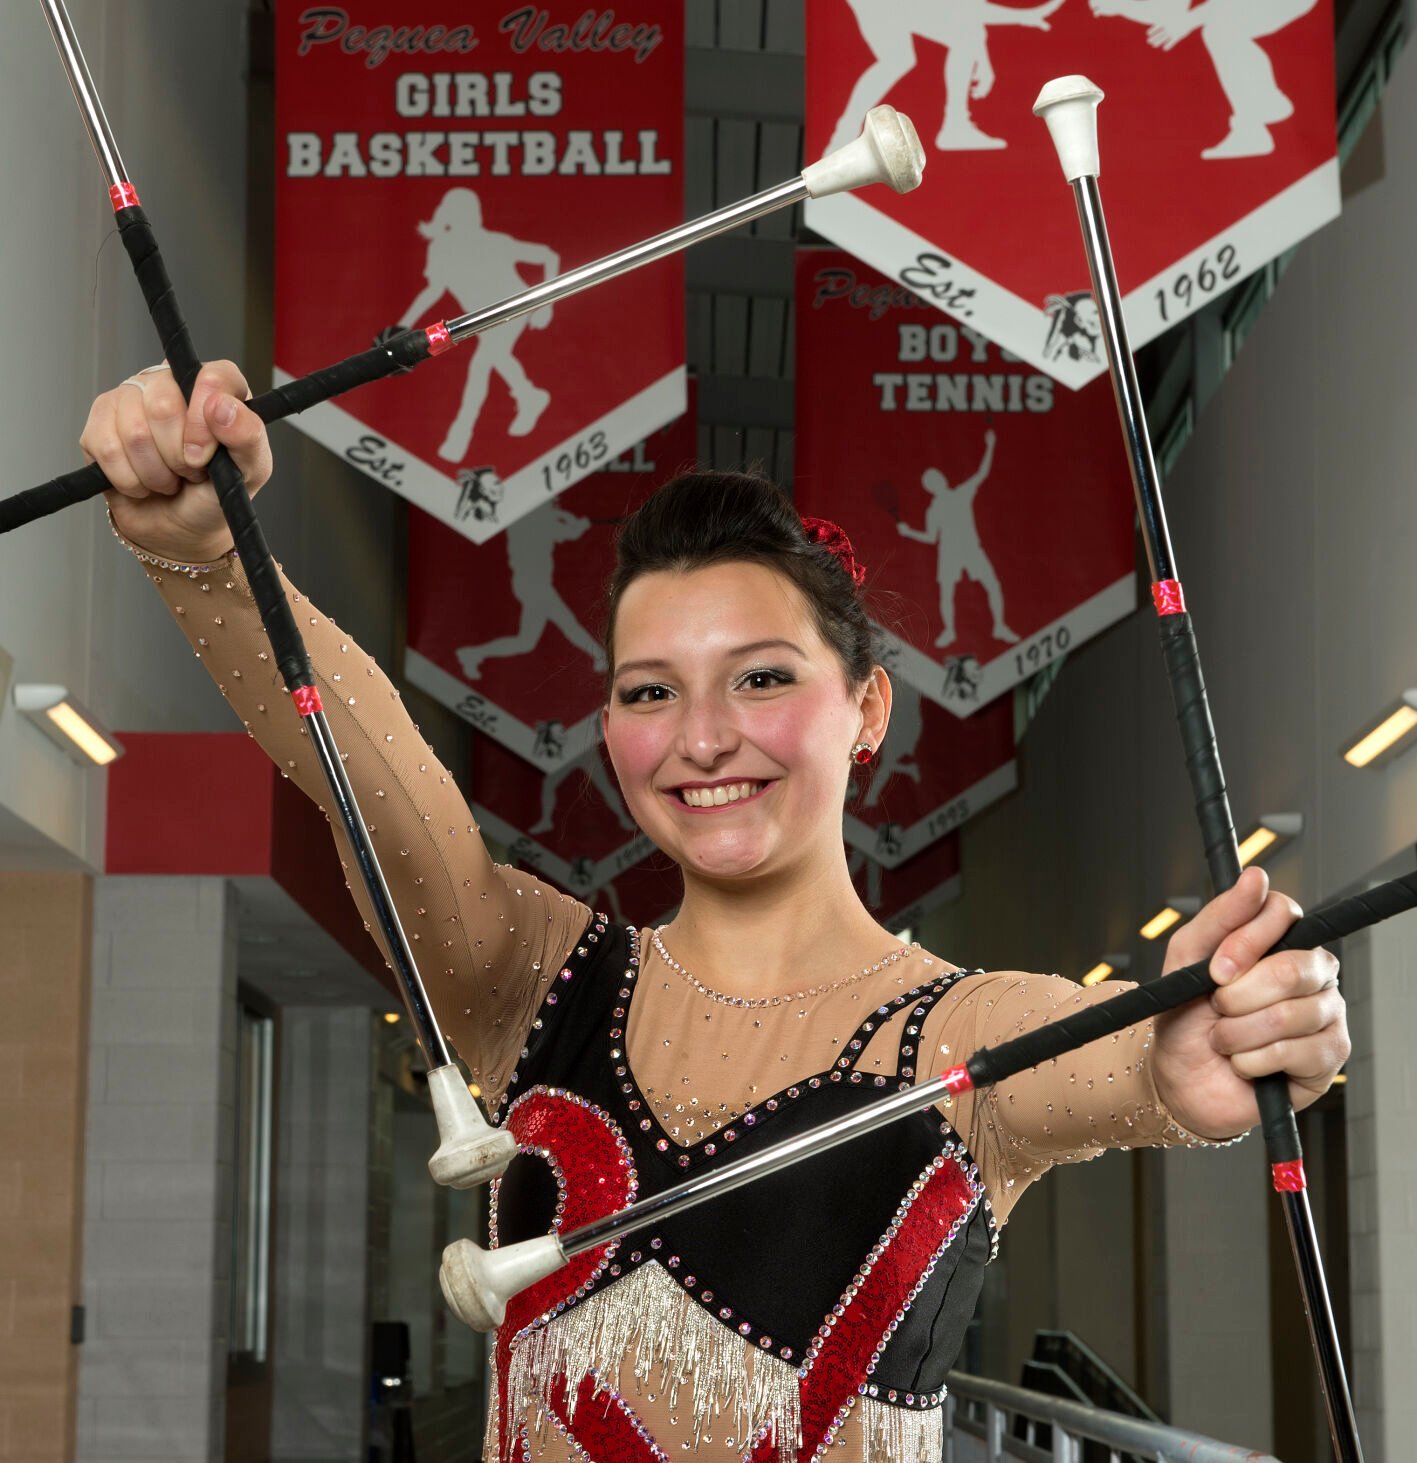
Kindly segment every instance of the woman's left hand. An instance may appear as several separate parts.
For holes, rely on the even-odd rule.
[[[1271,891],[1262,869],[1246,869],[1236,885],[1210,902],[1170,939],[1164,970],[1168,971],[1211,957],[1210,972],[1220,988],[1207,1000],[1198,1000],[1158,1018],[1153,1067],[1158,1093],[1178,1123],[1200,1137],[1224,1140],[1250,1128],[1259,1120],[1252,1079],[1274,1073],[1286,1073],[1295,1110],[1305,1108],[1325,1093],[1350,1052],[1345,1003],[1337,987],[1338,960],[1324,949],[1287,951],[1264,956],[1302,913],[1293,900]]]

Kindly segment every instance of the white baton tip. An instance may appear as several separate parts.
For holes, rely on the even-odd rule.
[[[801,175],[811,197],[818,198],[880,182],[886,183],[899,194],[910,191],[921,184],[926,156],[910,118],[883,104],[868,112],[862,134],[856,139],[804,169]]]
[[[1070,183],[1083,176],[1097,177],[1100,172],[1096,111],[1104,92],[1085,76],[1071,75],[1054,79],[1043,87],[1033,107],[1034,114],[1042,118],[1047,125],[1065,177]]]
[[[463,1238],[445,1248],[439,1274],[440,1287],[450,1308],[465,1324],[480,1332],[493,1331],[504,1320],[507,1302],[513,1295],[553,1273],[567,1262],[557,1234],[552,1234],[487,1251]]]
[[[428,1087],[440,1136],[440,1146],[429,1161],[430,1174],[438,1184],[460,1190],[469,1188],[493,1178],[504,1170],[518,1151],[517,1140],[508,1130],[491,1126],[481,1112],[456,1063],[429,1071]]]

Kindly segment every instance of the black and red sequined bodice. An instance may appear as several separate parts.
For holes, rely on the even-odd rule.
[[[993,1231],[976,1165],[936,1109],[929,1109],[748,1184],[577,1261],[513,1303],[498,1342],[504,1405],[508,1359],[534,1332],[657,1264],[702,1316],[793,1369],[800,1396],[801,1456],[811,1458],[861,1399],[915,1412],[936,1409],[976,1304]],[[637,933],[596,916],[545,998],[499,1111],[524,1148],[493,1190],[493,1242],[502,1244],[574,1225],[856,1109],[914,1080],[911,1056],[899,1057],[895,1075],[866,1074],[856,1065],[872,1033],[891,1022],[908,1054],[928,1011],[955,981],[950,972],[895,997],[870,1015],[840,1048],[849,1052],[828,1069],[776,1092],[716,1132],[684,1147],[664,1133],[629,1064],[625,1038],[640,973]],[[768,1438],[759,1440],[763,1458],[778,1456]]]

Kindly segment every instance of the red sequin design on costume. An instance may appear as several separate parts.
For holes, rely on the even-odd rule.
[[[560,1167],[562,1212],[555,1228],[565,1233],[624,1208],[636,1195],[638,1183],[629,1148],[618,1126],[600,1109],[558,1088],[532,1087],[511,1106],[504,1123],[523,1150],[548,1149]],[[596,1278],[618,1246],[616,1240],[571,1258],[562,1268],[511,1297],[496,1342],[499,1395],[499,1438],[503,1463],[509,1463],[515,1428],[508,1414],[507,1380],[512,1349],[516,1338],[534,1323],[547,1321]]]
[[[1302,1159],[1273,1164],[1272,1169],[1273,1187],[1278,1192],[1303,1192],[1307,1186]]]
[[[110,200],[115,213],[124,209],[140,206],[138,193],[135,188],[130,182],[122,181],[110,187],[109,192]]]
[[[799,1382],[802,1438],[798,1453],[799,1463],[811,1463],[826,1447],[870,1377],[874,1362],[931,1265],[977,1202],[977,1193],[955,1160],[947,1156],[941,1166],[933,1171],[903,1217],[895,1221],[877,1248],[881,1251],[853,1281],[854,1297],[844,1297],[823,1325],[805,1367],[806,1377]],[[751,1463],[772,1463],[779,1451],[770,1434],[760,1439],[750,1456]]]
[[[962,1093],[974,1090],[974,1083],[966,1065],[958,1065],[943,1072],[940,1079],[951,1093]]]
[[[850,539],[839,525],[830,520],[809,516],[802,518],[803,528],[809,540],[825,548],[837,558],[858,588],[863,587],[866,577],[866,570],[856,560]]]
[[[1162,617],[1186,612],[1186,608],[1183,588],[1179,581],[1172,579],[1152,583],[1152,597],[1157,614]]]
[[[574,1422],[568,1418],[566,1410],[566,1379],[562,1376],[555,1379],[548,1398],[552,1415],[591,1463],[667,1463],[667,1454],[653,1442],[647,1428],[619,1394],[609,1390],[596,1391],[596,1377],[587,1374],[579,1383]]]
[[[428,343],[428,351],[430,356],[436,356],[451,348],[454,343],[447,325],[441,321],[426,328],[425,333]]]
[[[292,694],[292,699],[297,710],[301,716],[309,716],[322,711],[322,703],[318,688],[311,686],[307,687],[298,687]]]

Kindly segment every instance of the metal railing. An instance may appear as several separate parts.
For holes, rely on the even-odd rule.
[[[1223,1442],[1171,1426],[1114,1413],[991,1380],[952,1372],[948,1376],[945,1415],[944,1463],[1083,1463],[1085,1444],[1101,1445],[1112,1463],[1135,1459],[1156,1463],[1279,1463],[1272,1455]],[[1051,1432],[1050,1444],[1043,1446],[1038,1439],[1045,1429]]]
[[[1019,1383],[1023,1387],[1068,1400],[1075,1400],[1128,1416],[1158,1422],[1164,1421],[1116,1372],[1107,1362],[1071,1331],[1041,1329],[1036,1332],[1031,1356],[1025,1360]]]

